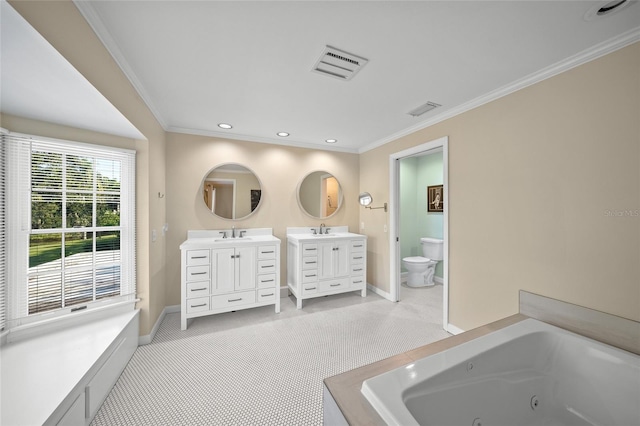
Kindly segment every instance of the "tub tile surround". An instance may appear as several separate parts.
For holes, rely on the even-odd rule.
[[[610,345],[640,355],[640,322],[635,321],[547,297],[524,291],[520,291],[520,313],[527,316]]]
[[[520,313],[505,318],[477,328],[353,370],[324,379],[324,398],[333,400],[326,404],[324,412],[324,424],[338,424],[345,421],[350,424],[367,425],[382,425],[386,424],[361,392],[362,384],[365,380],[410,363],[496,331],[529,318],[533,318],[621,349],[640,355],[640,323],[631,320],[520,290]]]

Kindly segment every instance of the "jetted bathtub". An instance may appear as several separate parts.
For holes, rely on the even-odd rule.
[[[640,425],[640,356],[532,319],[526,320],[364,381],[361,391],[381,417],[389,424],[400,425],[479,426],[502,425]]]

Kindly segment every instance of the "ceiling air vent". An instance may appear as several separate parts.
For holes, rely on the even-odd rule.
[[[335,48],[327,45],[324,51],[314,67],[313,71],[343,80],[351,80],[358,72],[369,61],[363,58]]]
[[[425,104],[420,106],[409,112],[407,113],[410,115],[414,117],[418,117],[422,115],[431,110],[441,106],[440,104],[437,104],[433,102],[428,102]]]

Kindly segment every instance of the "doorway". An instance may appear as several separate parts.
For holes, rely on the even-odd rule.
[[[400,222],[400,159],[424,155],[441,151],[443,164],[442,189],[442,233],[444,254],[442,264],[443,306],[443,328],[449,332],[448,311],[448,296],[449,292],[448,279],[449,251],[448,208],[448,137],[443,137],[390,155],[389,159],[390,181],[390,234],[389,238],[390,244],[389,251],[390,265],[390,295],[393,302],[401,300],[401,244],[400,239],[401,235]]]

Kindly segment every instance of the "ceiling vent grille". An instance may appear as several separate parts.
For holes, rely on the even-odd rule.
[[[440,104],[437,104],[433,102],[427,102],[427,103],[416,108],[408,112],[408,114],[414,117],[418,117],[424,114],[429,111],[441,106]]]
[[[319,59],[314,66],[313,71],[342,80],[347,81],[353,78],[368,61],[367,59],[361,57],[327,45]]]

